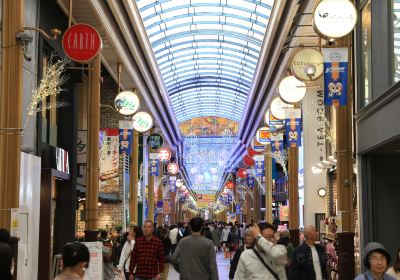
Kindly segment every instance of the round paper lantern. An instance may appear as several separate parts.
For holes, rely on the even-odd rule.
[[[135,92],[129,91],[123,91],[118,94],[115,99],[114,102],[115,109],[121,114],[124,115],[131,115],[135,113],[138,109],[140,104],[140,101],[137,95],[135,89]]]
[[[255,162],[253,159],[254,158],[252,158],[247,155],[246,154],[243,158],[243,161],[245,165],[249,167],[254,166]]]
[[[253,147],[249,146],[247,149],[247,155],[252,158],[255,154],[256,155],[263,154],[259,152],[258,152],[251,148]]]
[[[171,153],[169,149],[165,148],[160,148],[158,152],[158,156],[160,161],[166,161],[170,160],[171,156]]]
[[[179,169],[179,165],[176,163],[169,163],[167,166],[168,173],[172,175],[176,175],[178,173]]]
[[[240,168],[237,172],[237,176],[242,179],[246,178],[247,176],[247,172],[245,168]]]
[[[151,115],[146,112],[137,112],[132,118],[134,131],[135,130],[139,132],[145,132],[150,129],[153,125],[153,119]]]
[[[336,39],[337,38],[341,38],[352,32],[357,22],[357,11],[353,3],[347,0],[322,0],[317,6],[314,12],[313,19],[314,27],[317,32],[324,37]]]
[[[228,181],[225,185],[225,187],[231,190],[234,189],[235,185],[232,181]]]
[[[306,93],[306,89],[305,84],[304,82],[299,80],[295,77],[291,75],[286,77],[280,82],[279,87],[279,94],[282,100],[286,102],[287,103],[296,103],[302,100],[304,97]]]
[[[294,106],[294,105],[286,103],[279,97],[275,97],[277,98],[274,98],[272,102],[271,101],[270,109],[273,116],[278,119],[283,120],[285,119],[285,110],[289,108],[293,108]]]

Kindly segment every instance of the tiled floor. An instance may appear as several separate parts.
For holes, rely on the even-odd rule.
[[[218,252],[217,255],[217,260],[219,276],[219,280],[228,280],[229,278],[229,274],[230,264],[229,259],[225,259],[222,252]],[[170,267],[168,278],[168,280],[179,280],[179,275],[174,269],[171,265]]]

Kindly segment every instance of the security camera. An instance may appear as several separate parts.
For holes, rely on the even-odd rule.
[[[30,60],[32,59],[29,53],[29,49],[28,48],[29,44],[31,44],[33,40],[33,36],[32,35],[25,32],[18,32],[16,35],[16,40],[18,44],[22,46],[24,54],[24,58],[28,61],[32,61]]]

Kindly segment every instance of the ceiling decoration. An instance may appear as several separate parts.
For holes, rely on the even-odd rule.
[[[247,96],[250,91],[265,33],[273,5],[275,0],[181,0],[177,1],[165,0],[137,0],[136,4],[141,16],[151,45],[175,113],[177,122],[180,123],[197,117],[212,116],[227,118],[239,122],[242,117]]]

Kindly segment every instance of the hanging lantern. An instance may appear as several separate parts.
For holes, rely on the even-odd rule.
[[[306,93],[306,89],[305,84],[304,82],[299,80],[294,76],[291,75],[286,77],[280,82],[279,87],[279,94],[282,100],[286,102],[291,104],[296,103],[302,100],[304,97]]]
[[[246,178],[247,176],[247,172],[245,168],[240,168],[237,172],[237,176],[242,179]]]
[[[176,163],[169,163],[167,166],[168,173],[171,175],[176,175],[178,173],[179,169],[179,165]]]
[[[232,181],[228,181],[225,185],[226,188],[231,190],[234,189],[235,185]]]
[[[243,161],[245,165],[249,167],[254,166],[255,162],[253,158],[252,158],[247,155],[246,154],[243,158]]]
[[[286,115],[285,109],[292,108],[294,107],[294,105],[286,103],[279,97],[277,97],[273,99],[270,106],[270,110],[273,116],[278,119],[283,120],[285,119]]]
[[[151,115],[146,112],[142,112],[144,111],[136,113],[132,118],[134,131],[135,130],[139,132],[145,132],[150,129],[153,125],[153,119]]]
[[[247,149],[247,155],[252,158],[253,156],[263,154],[260,152],[258,152],[251,148],[253,147],[249,146]]]
[[[171,156],[171,153],[169,149],[165,148],[160,148],[158,152],[158,156],[160,161],[166,161],[170,160]]]
[[[138,110],[140,103],[140,102],[135,90],[134,92],[130,91],[124,91],[119,93],[116,97],[114,101],[114,104],[115,108],[120,114],[125,115],[132,115]]]

